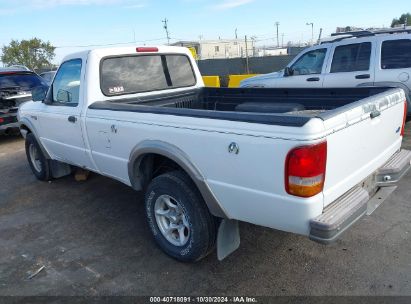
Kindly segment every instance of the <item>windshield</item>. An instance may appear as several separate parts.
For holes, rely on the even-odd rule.
[[[15,73],[11,74],[0,74],[0,89],[17,87],[30,90],[34,88],[34,87],[43,86],[47,86],[44,82],[40,77],[33,73]]]
[[[291,68],[293,69],[294,75],[300,75],[319,74],[321,73],[326,53],[326,49],[318,49],[308,52],[303,55],[295,62]]]
[[[39,75],[48,82],[51,82],[52,81],[54,76],[56,72],[54,71],[50,71],[52,72],[46,72]]]

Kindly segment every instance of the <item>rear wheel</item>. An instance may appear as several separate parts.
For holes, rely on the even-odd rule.
[[[49,180],[51,176],[49,162],[46,158],[39,145],[35,137],[32,133],[28,133],[26,137],[25,145],[26,155],[31,169],[36,178],[40,180],[45,181]]]
[[[187,175],[179,171],[175,171],[155,177],[148,187],[145,197],[145,206],[146,214],[149,226],[155,240],[161,249],[170,256],[184,262],[190,262],[197,261],[203,258],[214,248],[216,236],[216,226],[214,217],[210,214],[201,195],[198,191],[195,185]]]

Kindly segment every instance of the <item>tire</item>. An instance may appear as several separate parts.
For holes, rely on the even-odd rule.
[[[145,208],[148,224],[155,240],[159,247],[168,255],[182,262],[192,262],[199,261],[210,253],[215,246],[216,234],[216,222],[214,217],[210,213],[201,195],[192,181],[186,174],[180,171],[176,171],[163,174],[153,179],[146,190],[145,199]],[[177,229],[171,229],[172,233],[166,233],[172,225],[181,227]],[[171,203],[172,206],[177,206],[176,208],[170,206],[167,202]],[[178,216],[173,217],[173,214]]]
[[[31,169],[36,178],[42,181],[47,181],[51,179],[49,160],[45,156],[35,137],[32,133],[28,133],[26,137],[25,144],[26,155]]]

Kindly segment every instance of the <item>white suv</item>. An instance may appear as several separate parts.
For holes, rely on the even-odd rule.
[[[241,82],[241,87],[302,88],[317,88],[322,87],[329,88],[367,86],[394,86],[403,88],[407,94],[408,108],[408,114],[411,114],[410,98],[411,84],[411,27],[404,29],[394,29],[375,31],[365,31],[335,34],[320,44],[307,49],[294,58],[285,69],[277,72],[249,78]]]

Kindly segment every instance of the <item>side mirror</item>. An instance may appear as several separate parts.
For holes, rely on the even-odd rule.
[[[293,76],[294,72],[294,70],[290,67],[286,67],[284,70],[284,77],[286,77]]]
[[[57,93],[57,102],[64,103],[70,103],[72,100],[72,94],[66,90],[60,89]]]
[[[47,92],[47,88],[43,86],[41,86],[33,88],[31,93],[32,95],[32,100],[36,102],[37,101],[43,101],[45,99]]]

